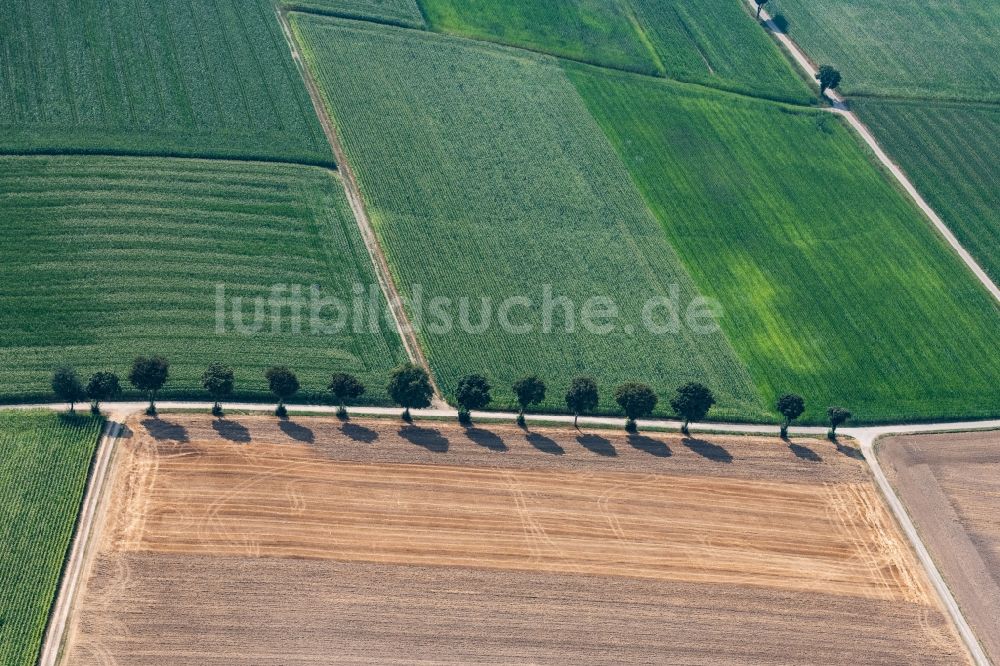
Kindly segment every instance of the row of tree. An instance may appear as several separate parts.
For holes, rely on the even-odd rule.
[[[118,375],[108,371],[96,372],[84,385],[73,368],[62,367],[53,374],[52,387],[57,397],[69,403],[72,412],[77,402],[90,399],[92,413],[99,413],[101,401],[114,399],[122,392]],[[420,366],[407,362],[391,371],[387,392],[392,401],[404,409],[402,419],[412,421],[410,410],[428,407],[432,404],[434,389],[428,373]],[[715,403],[714,395],[708,387],[696,382],[689,382],[677,388],[669,403],[673,411],[683,422],[682,431],[688,435],[690,422],[703,420]],[[637,420],[651,415],[658,404],[658,396],[649,385],[628,381],[615,389],[614,398],[626,417],[626,431],[636,432]],[[169,362],[161,356],[135,358],[128,379],[134,388],[147,394],[150,403],[146,414],[156,414],[155,399],[169,377]],[[471,411],[486,408],[492,401],[492,387],[485,376],[470,373],[459,380],[455,396],[459,407],[458,418],[464,424],[471,423]],[[235,392],[235,378],[233,368],[213,361],[202,375],[202,386],[213,400],[212,414],[222,415],[222,402]],[[596,410],[600,397],[597,383],[591,377],[577,377],[572,380],[564,397],[566,406],[574,415],[574,427],[578,424],[579,416]],[[285,402],[298,392],[300,384],[296,374],[286,366],[273,366],[264,373],[270,390],[277,399],[276,416],[287,416]],[[525,426],[525,411],[545,401],[547,385],[538,376],[526,376],[514,382],[511,388],[519,403],[518,425]],[[327,387],[337,403],[339,417],[347,418],[346,404],[363,396],[368,389],[357,377],[346,373],[335,373]],[[777,400],[776,408],[783,417],[780,434],[787,438],[788,427],[805,411],[805,400],[797,394],[784,394]],[[830,437],[835,437],[836,428],[851,417],[850,411],[840,407],[829,407]]]

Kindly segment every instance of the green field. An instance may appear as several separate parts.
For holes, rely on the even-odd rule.
[[[832,114],[691,89],[668,82],[575,66],[567,71],[611,138],[700,289],[725,305],[724,329],[769,403],[785,390],[803,394],[811,407],[806,416],[818,419],[828,405],[842,403],[864,421],[998,416],[1000,401],[1000,308],[928,223],[878,169],[848,128]]]
[[[843,90],[849,94],[926,97],[998,101],[1000,97],[1000,60],[996,56],[1000,35],[1000,4],[994,0],[935,0],[931,2],[900,2],[896,0],[822,0],[774,0],[767,5],[770,13],[783,15],[789,23],[788,33],[816,62],[836,65],[844,75]]]
[[[705,0],[695,3],[678,0],[631,0],[638,18],[659,56],[668,77],[791,102],[812,104],[816,97],[773,40],[757,23],[742,0]]]
[[[498,406],[511,406],[510,382],[522,374],[536,372],[552,386],[548,408],[562,407],[562,396],[572,375],[593,374],[604,389],[603,407],[611,410],[613,386],[627,380],[647,380],[664,395],[686,380],[700,379],[713,386],[721,400],[718,416],[758,417],[763,414],[748,373],[720,333],[698,335],[685,325],[678,334],[656,334],[641,326],[641,307],[646,298],[667,295],[674,284],[684,308],[697,294],[656,220],[650,215],[618,157],[554,58],[426,33],[292,14],[292,23],[308,63],[320,83],[399,287],[411,299],[420,284],[425,304],[433,297],[472,298],[471,324],[480,322],[480,296],[493,299],[494,308],[506,297],[527,297],[533,304],[515,309],[512,322],[534,326],[529,333],[506,332],[497,324],[480,333],[421,329],[420,337],[442,390],[452,392],[460,374],[483,371],[495,382]],[[622,311],[614,331],[603,334],[579,327],[567,334],[562,309],[555,313],[549,333],[544,333],[543,284],[581,306],[591,296],[611,297]]]
[[[84,157],[0,157],[0,222],[5,232],[0,243],[0,307],[7,323],[0,329],[0,397],[6,400],[48,399],[51,371],[63,362],[77,366],[83,375],[109,367],[124,376],[137,354],[162,353],[173,362],[165,396],[204,398],[199,377],[209,362],[216,359],[234,365],[240,396],[266,398],[263,368],[283,362],[299,372],[306,398],[325,389],[330,373],[340,370],[355,372],[373,389],[369,401],[383,402],[387,370],[405,358],[396,333],[384,322],[372,332],[353,333],[353,326],[336,334],[311,334],[311,307],[304,307],[301,333],[291,329],[291,306],[283,307],[277,333],[272,334],[272,307],[261,308],[263,329],[254,334],[236,332],[230,299],[223,334],[217,333],[216,285],[226,284],[226,297],[241,297],[247,329],[254,323],[254,297],[269,298],[273,284],[301,285],[306,298],[312,285],[320,285],[322,296],[336,296],[351,305],[353,284],[375,284],[370,260],[336,174],[323,168],[272,164],[160,158]],[[334,311],[320,313],[328,323]]]
[[[959,104],[893,101],[864,98],[853,102],[852,106],[864,122],[875,132],[884,148],[905,171],[924,197],[995,282],[1000,282],[1000,107],[993,105]]]
[[[513,45],[595,64],[651,74],[663,73],[653,53],[644,42],[628,5],[618,0],[488,0],[420,0],[432,29],[458,35]]]
[[[89,467],[103,422],[98,418],[81,417],[73,418],[52,413],[26,412],[14,413],[0,413],[0,662],[6,666],[32,666],[36,662],[83,496]]]
[[[214,0],[191,2],[180,0],[10,0],[0,5],[0,153],[72,153],[151,154],[173,156],[240,157],[330,165],[333,159],[269,0]]]
[[[408,27],[424,27],[424,21],[417,0],[278,0],[282,8],[375,21]]]

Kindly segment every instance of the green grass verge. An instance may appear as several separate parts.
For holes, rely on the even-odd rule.
[[[566,69],[615,145],[700,289],[725,305],[724,328],[770,405],[778,394],[791,390],[807,397],[807,420],[821,420],[827,405],[842,404],[864,421],[994,417],[1000,412],[1000,308],[912,204],[897,191],[841,120],[831,114],[686,88],[678,84],[576,66]]]
[[[537,373],[550,385],[548,408],[563,406],[564,389],[575,374],[594,374],[603,389],[602,409],[614,409],[611,394],[617,384],[627,380],[647,381],[665,396],[685,380],[700,379],[712,386],[721,401],[717,418],[758,417],[762,412],[748,373],[720,333],[698,335],[685,324],[677,334],[655,334],[642,326],[641,309],[646,298],[668,296],[675,287],[683,313],[698,293],[606,138],[554,58],[439,35],[294,14],[290,17],[308,65],[319,81],[399,288],[412,301],[420,284],[426,321],[419,334],[442,391],[452,393],[461,374],[484,371],[497,387],[495,406],[512,407],[511,381],[524,374]],[[590,297],[610,297],[621,310],[613,332],[587,331],[577,320],[575,332],[567,333],[562,308],[555,308],[548,334],[544,331],[543,285],[550,285],[554,297],[567,296],[579,310]],[[531,299],[512,310],[510,322],[532,328],[521,334],[494,323],[480,332],[463,332],[458,303],[463,296],[471,299],[468,321],[475,326],[481,321],[480,297],[491,299],[494,310],[509,296]],[[452,299],[446,311],[456,324],[449,332],[433,313],[431,298]]]
[[[631,0],[638,18],[660,58],[668,77],[795,103],[814,104],[817,96],[773,40],[751,15],[743,0],[705,0],[694,3],[683,0]]]
[[[103,419],[32,412],[0,412],[0,662],[8,666],[33,666],[37,659],[82,500],[89,468],[103,423]]]
[[[822,0],[772,0],[767,7],[773,15],[781,15],[788,23],[788,33],[820,64],[829,63],[839,68],[844,76],[842,87],[849,94],[856,94],[1000,100],[1000,60],[996,56],[1000,18],[1000,4],[994,0],[937,0],[933,2],[899,2],[895,0]]]
[[[284,9],[302,11],[367,20],[406,27],[423,28],[425,23],[417,0],[277,0]]]
[[[274,309],[264,303],[260,332],[237,333],[232,314],[233,298],[240,297],[246,326],[254,324],[255,298],[269,299],[273,285],[301,285],[306,299],[313,284],[351,306],[353,284],[376,284],[370,261],[336,173],[318,167],[160,158],[69,157],[0,157],[0,221],[5,231],[0,244],[0,307],[8,321],[0,330],[0,398],[7,400],[48,400],[51,373],[60,363],[75,365],[84,376],[101,369],[114,369],[124,378],[135,355],[161,352],[173,363],[165,397],[206,399],[199,382],[207,363],[217,359],[235,367],[239,396],[266,399],[263,371],[270,364],[286,363],[299,373],[305,400],[322,393],[332,371],[354,371],[371,389],[370,402],[383,403],[388,368],[406,358],[394,329],[382,319],[377,329],[312,335],[310,306],[303,306],[301,333],[292,331],[290,306],[283,307],[277,334],[272,331]],[[216,288],[225,284],[227,311],[223,334],[217,332]],[[328,325],[337,313],[329,307],[319,314]]]
[[[881,144],[904,170],[924,197],[995,282],[1000,282],[1000,106],[986,105],[892,101],[859,97],[851,106],[878,137]]]
[[[4,51],[0,85],[0,151],[8,153],[98,153],[249,158],[331,165],[333,159],[269,0],[215,0],[192,2],[149,0],[13,0],[0,4],[0,41]]]
[[[430,25],[434,30],[526,48],[599,65],[650,74],[662,73],[654,55],[641,39],[628,6],[618,0],[487,0],[420,0]]]

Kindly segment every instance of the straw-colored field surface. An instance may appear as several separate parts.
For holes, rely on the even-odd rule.
[[[722,438],[694,441],[661,435],[629,439],[618,433],[547,430],[528,436],[513,427],[489,426],[468,431],[446,423],[412,429],[391,422],[279,421],[249,417],[213,422],[205,416],[169,416],[159,421],[136,421],[118,453],[116,475],[99,551],[69,639],[73,663],[156,663],[164,658],[189,663],[300,663],[342,661],[645,661],[671,656],[692,662],[786,662],[789,658],[892,662],[918,658],[925,662],[953,662],[963,656],[920,571],[858,460],[826,443]]]

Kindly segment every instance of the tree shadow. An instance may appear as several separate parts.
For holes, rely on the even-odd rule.
[[[399,436],[414,444],[436,453],[443,453],[448,451],[449,443],[447,439],[443,437],[439,431],[431,428],[424,428],[412,425],[408,425],[401,428],[398,432]]]
[[[496,452],[504,452],[508,450],[507,446],[501,438],[496,434],[490,431],[473,427],[465,428],[465,433],[468,439],[479,445]]]
[[[771,20],[776,29],[776,32],[783,34],[787,34],[789,30],[790,24],[786,16],[780,13],[773,16]]]
[[[682,443],[693,452],[709,460],[728,464],[733,462],[732,455],[722,446],[704,440],[687,437],[682,440]]]
[[[581,434],[576,438],[578,443],[595,454],[607,457],[613,457],[617,456],[617,451],[611,442],[607,439],[598,435],[590,434]]]
[[[212,428],[223,438],[227,440],[239,443],[248,443],[252,440],[249,430],[240,423],[220,418],[212,421]]]
[[[352,423],[347,422],[341,425],[341,432],[352,440],[363,443],[369,444],[375,441],[380,437],[377,431]]]
[[[287,436],[296,441],[310,444],[314,443],[315,439],[314,433],[310,428],[293,422],[289,420],[280,420],[279,427]]]
[[[90,422],[93,417],[88,413],[76,412],[72,413],[68,412],[58,412],[58,418],[63,425],[74,427],[80,427],[90,423]]]
[[[165,421],[158,418],[146,418],[141,422],[143,427],[157,440],[167,440],[181,442],[185,442],[189,441],[188,433],[185,427],[181,425]]]
[[[800,459],[815,462],[822,462],[822,457],[811,448],[799,444],[789,443],[789,449]]]
[[[672,451],[665,442],[641,435],[633,434],[628,437],[628,441],[633,448],[643,451],[657,457],[671,457]]]
[[[526,438],[529,443],[541,452],[553,455],[563,455],[565,451],[562,446],[552,439],[540,434],[532,432],[527,434]]]
[[[858,460],[863,460],[864,456],[862,452],[859,448],[842,444],[839,440],[834,440],[834,443],[838,452],[851,458]]]

